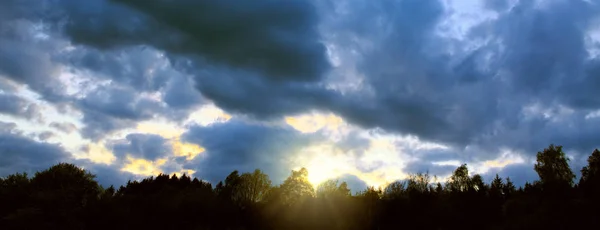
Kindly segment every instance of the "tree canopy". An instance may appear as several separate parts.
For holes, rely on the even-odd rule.
[[[161,174],[138,180],[129,181],[116,189],[112,186],[104,188],[98,185],[93,174],[72,164],[60,163],[31,176],[24,173],[17,173],[0,178],[0,229],[365,229],[580,229],[595,225],[600,214],[599,180],[600,152],[595,149],[588,159],[588,165],[581,169],[582,176],[577,185],[573,184],[573,175],[561,146],[552,145],[537,154],[537,161],[533,168],[539,173],[541,179],[517,188],[510,178],[503,178],[497,174],[487,182],[483,175],[470,174],[466,164],[460,165],[444,183],[427,173],[416,173],[382,187],[370,186],[352,195],[347,183],[336,179],[327,180],[314,188],[308,180],[308,169],[292,170],[289,176],[280,185],[273,185],[268,175],[257,169],[251,172],[233,171],[213,188],[211,183],[184,174],[180,176]]]

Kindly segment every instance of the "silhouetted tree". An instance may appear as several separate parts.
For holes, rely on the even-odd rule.
[[[264,174],[261,170],[257,169],[252,173],[245,173],[240,176],[240,182],[238,190],[240,194],[241,199],[247,202],[257,202],[261,201],[271,186],[271,181],[268,175]]]
[[[322,198],[343,197],[347,197],[351,195],[346,182],[339,183],[338,180],[327,180],[317,186],[317,191],[316,193],[317,197]]]
[[[488,189],[486,184],[485,184],[481,175],[477,174],[476,174],[472,176],[470,180],[471,182],[471,186],[470,188],[471,190],[481,194],[486,194]]]
[[[538,161],[534,167],[540,176],[540,181],[528,182],[522,187],[516,188],[510,178],[503,179],[497,174],[488,185],[483,180],[483,176],[477,174],[470,176],[466,164],[460,165],[453,173],[445,184],[426,173],[411,174],[406,178],[387,185],[384,190],[370,186],[352,195],[346,183],[331,179],[322,183],[315,190],[308,181],[308,171],[304,168],[293,171],[281,185],[272,186],[268,176],[258,169],[251,172],[241,173],[235,170],[213,188],[210,183],[184,174],[180,176],[161,174],[137,180],[131,180],[117,190],[113,186],[103,189],[94,179],[94,175],[74,165],[62,163],[39,172],[31,179],[23,172],[0,178],[0,229],[285,229],[581,229],[597,226],[600,213],[599,186],[600,152],[596,149],[588,159],[588,165],[582,168],[582,176],[577,187],[571,186],[573,177],[562,149],[553,145],[538,154]]]
[[[312,185],[308,180],[308,172],[306,168],[302,168],[298,171],[292,170],[291,174],[280,186],[283,198],[285,203],[290,204],[294,204],[299,200],[304,199],[310,197],[314,197],[315,193],[314,189]]]
[[[600,192],[600,151],[596,148],[588,158],[588,165],[582,168],[581,173],[581,178],[579,184],[580,188],[585,192],[586,196],[590,197],[594,196],[599,196]]]
[[[447,186],[446,187],[452,192],[462,192],[467,191],[470,187],[471,189],[471,179],[469,175],[468,169],[466,164],[463,164],[460,166],[455,170],[451,176]]]
[[[502,198],[504,194],[503,188],[504,184],[502,178],[501,179],[497,173],[494,178],[490,184],[490,188],[489,192],[491,197],[496,198]]]
[[[562,146],[555,146],[551,144],[550,146],[543,151],[537,153],[537,160],[534,166],[535,171],[537,172],[540,178],[541,185],[546,189],[558,189],[572,186],[575,175],[571,170],[568,163],[569,160],[562,150]]]
[[[407,186],[406,190],[410,193],[424,193],[429,192],[430,175],[427,173],[416,173],[418,174],[413,174],[409,175],[409,177],[407,181]]]
[[[4,178],[0,178],[0,216],[4,216],[16,211],[21,208],[23,208],[29,201],[29,197],[31,189],[30,186],[30,180],[28,177],[27,173],[15,173],[17,174],[12,174]]]
[[[62,207],[67,209],[70,208],[82,207],[91,200],[98,199],[101,192],[101,186],[94,180],[96,176],[72,164],[64,163],[60,163],[38,173],[31,179],[32,188],[35,192],[35,198],[42,202],[48,201],[52,209]]]
[[[387,199],[398,199],[404,196],[406,191],[406,181],[397,181],[390,183],[385,189],[383,193],[383,197]]]

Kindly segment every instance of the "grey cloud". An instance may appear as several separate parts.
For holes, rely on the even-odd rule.
[[[135,122],[151,118],[156,114],[164,111],[162,105],[158,102],[148,99],[139,97],[134,91],[113,86],[102,86],[94,91],[87,94],[86,97],[77,101],[77,106],[84,113],[83,121],[86,125],[82,131],[83,136],[88,138],[97,139],[114,130],[134,126]]]
[[[37,142],[24,136],[8,132],[0,132],[0,176],[4,176],[18,172],[25,172],[32,174],[38,171],[46,168],[57,163],[66,161],[70,159],[71,155],[60,146],[53,144]]]
[[[78,130],[78,128],[73,124],[69,122],[51,122],[49,125],[49,126],[61,131],[65,133],[69,134]]]
[[[13,133],[15,130],[17,126],[16,123],[12,122],[4,122],[0,121],[0,133]]]
[[[15,115],[20,115],[24,113],[26,108],[27,102],[19,97],[14,95],[0,94],[0,111],[1,111],[8,114]]]
[[[7,94],[0,94],[0,113],[4,113],[22,118],[28,119],[34,121],[43,121],[43,117],[41,113],[41,109],[35,103],[31,103],[24,99],[15,95]]]
[[[40,133],[36,136],[42,141],[45,141],[51,138],[56,135],[52,132],[48,131],[45,131]]]
[[[97,79],[110,79],[111,83],[107,85],[102,85],[91,91],[85,93],[83,99],[75,99],[74,105],[84,113],[84,122],[86,126],[83,130],[84,136],[94,139],[100,138],[105,133],[120,127],[129,127],[137,121],[148,119],[155,116],[161,116],[177,120],[185,118],[192,109],[203,103],[200,93],[195,90],[192,80],[172,68],[168,60],[162,57],[162,52],[149,48],[134,47],[123,50],[102,51],[80,46],[70,53],[63,56],[64,62],[86,71]],[[162,95],[162,102],[140,97],[140,92],[146,92],[152,94]]]
[[[361,154],[362,153],[370,147],[371,141],[371,140],[359,135],[361,134],[357,131],[351,131],[350,133],[346,134],[343,138],[336,142],[336,147],[338,147],[342,152],[352,151],[355,153]],[[325,135],[327,134],[322,134]]]
[[[463,153],[455,149],[432,149],[416,150],[412,150],[407,148],[403,150],[412,157],[416,157],[428,162],[437,162],[454,160],[465,161],[469,161],[469,159],[464,159],[469,156],[465,154],[460,154]]]
[[[358,4],[349,9],[366,14],[373,12],[379,16],[376,22],[356,22],[351,19],[331,24],[331,30],[341,29],[347,36],[335,37],[340,44],[349,44],[364,55],[358,65],[368,84],[363,93],[371,96],[369,103],[356,104],[347,101],[359,101],[359,95],[353,97],[345,96],[342,101],[331,106],[349,121],[367,127],[380,127],[387,130],[418,135],[423,140],[441,141],[451,145],[455,150],[467,154],[477,154],[478,159],[494,158],[500,147],[513,147],[525,150],[526,154],[535,154],[531,150],[546,146],[554,141],[561,143],[566,142],[583,148],[595,146],[590,140],[596,134],[595,121],[581,119],[581,114],[600,108],[591,88],[596,88],[598,82],[593,76],[597,61],[588,61],[583,41],[585,29],[589,28],[592,16],[598,12],[598,8],[582,1],[574,3],[558,1],[545,3],[543,8],[534,7],[529,1],[522,1],[508,12],[500,14],[499,19],[487,21],[472,30],[469,39],[489,39],[493,40],[471,53],[459,53],[449,56],[446,50],[457,44],[450,39],[438,36],[434,32],[443,14],[439,1],[398,1],[396,7],[391,3]],[[546,106],[564,104],[576,110],[575,114],[566,118],[564,123],[558,124],[525,119],[520,115],[523,107],[537,101]],[[357,37],[373,42],[374,47],[365,48],[355,42],[344,40]],[[476,147],[483,151],[478,153],[461,150],[468,146]],[[419,16],[412,20],[401,20],[414,14]],[[529,140],[536,145],[524,147]],[[374,89],[373,94],[368,94],[368,89]]]
[[[485,7],[492,10],[498,11],[502,11],[506,9],[510,6],[508,0],[484,0]]]
[[[121,85],[127,85],[138,91],[156,91],[165,86],[167,82],[173,75],[178,74],[170,66],[168,61],[161,52],[151,48],[138,46],[115,50],[100,50],[88,47],[78,46],[75,50],[58,57],[63,62],[78,68],[91,71],[99,78],[109,79]]]
[[[198,144],[207,150],[187,164],[185,168],[192,168],[197,171],[195,176],[214,183],[224,179],[229,173],[235,170],[243,171],[251,171],[258,167],[269,175],[274,183],[280,183],[289,175],[289,166],[288,156],[311,143],[318,143],[317,137],[303,134],[290,128],[272,127],[259,124],[249,124],[239,120],[231,120],[226,123],[219,123],[204,127],[200,126],[191,127],[183,136],[183,140]]]
[[[115,156],[122,159],[128,154],[133,157],[146,159],[152,161],[153,161],[159,158],[172,155],[171,147],[169,141],[158,135],[150,134],[139,134],[128,134],[124,140],[117,140],[110,144],[110,148]]]
[[[9,81],[9,80],[1,76],[0,77],[0,93],[9,94],[13,94],[16,89],[16,87],[12,84]]]
[[[428,159],[424,159],[424,160],[416,162],[412,162],[406,166],[403,170],[407,173],[429,173],[429,175],[442,177],[443,176],[451,175],[452,173],[457,167],[452,165],[439,165],[431,163]]]
[[[192,87],[176,81],[167,93],[171,103],[179,103],[177,109],[163,110],[163,103],[137,98],[139,91],[147,91],[154,93],[164,90],[171,77],[179,73],[170,67],[168,58],[163,57],[162,53],[153,48],[131,47],[125,50],[105,51],[73,44],[60,34],[61,29],[58,25],[65,7],[70,6],[66,2],[32,1],[10,1],[0,3],[8,13],[1,15],[0,32],[0,75],[21,84],[25,84],[31,89],[42,95],[43,99],[56,105],[70,104],[84,114],[83,137],[97,139],[117,129],[131,127],[136,121],[146,119],[159,114],[166,117],[179,119],[184,117],[197,100],[181,97],[188,96],[198,97],[199,93],[192,93],[188,91],[177,91],[174,87],[188,88]],[[91,84],[97,84],[97,80],[112,80],[111,86],[103,86],[88,93],[84,92],[76,97],[66,94],[66,88],[58,78],[59,74],[63,70],[74,70],[79,74],[92,77]],[[16,101],[11,104],[3,103],[4,111],[11,109],[13,115],[33,117],[40,109],[32,105],[25,110],[15,110]],[[26,108],[20,104],[17,107]],[[189,102],[182,103],[185,99]]]
[[[46,100],[53,101],[58,101],[63,99],[64,95],[64,89],[52,79],[58,75],[59,67],[53,60],[53,55],[65,46],[65,42],[61,39],[57,39],[57,34],[53,34],[45,27],[39,25],[40,20],[39,16],[44,11],[43,2],[37,1],[22,1],[11,0],[0,3],[2,10],[0,13],[0,74],[19,83],[25,84],[35,91],[39,92]],[[49,39],[42,39],[41,36],[49,36]]]
[[[114,118],[97,111],[89,110],[85,112],[83,120],[85,124],[81,131],[82,136],[94,140],[98,140],[109,134],[114,131],[120,129],[133,127],[135,125],[134,121]]]
[[[129,119],[133,120],[150,118],[153,114],[153,113],[158,111],[151,111],[160,105],[145,98],[141,99],[132,91],[115,87],[98,87],[100,88],[86,95],[83,99],[79,101],[79,108],[81,108],[85,111],[88,110],[101,112],[112,117],[124,119]]]

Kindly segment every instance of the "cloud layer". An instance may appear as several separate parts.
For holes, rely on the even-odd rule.
[[[535,0],[486,0],[465,2],[457,0],[333,1],[285,1],[262,0],[241,3],[237,1],[193,1],[89,0],[45,0],[40,2],[8,0],[0,3],[0,109],[5,139],[31,143],[30,154],[37,154],[37,148],[50,148],[48,157],[37,161],[13,156],[4,163],[3,174],[19,167],[37,169],[56,160],[88,158],[103,155],[103,165],[95,166],[99,159],[85,163],[102,174],[121,175],[135,165],[137,172],[191,172],[210,181],[220,180],[234,169],[245,171],[261,168],[279,180],[301,164],[320,164],[332,159],[350,165],[319,172],[338,177],[351,175],[369,183],[398,179],[407,173],[427,171],[445,176],[460,162],[469,163],[476,172],[527,175],[523,180],[536,178],[528,165],[535,153],[552,143],[564,145],[576,168],[594,148],[600,147],[600,100],[598,96],[600,65],[600,3],[595,1]],[[307,114],[311,115],[308,123],[293,123],[294,119]],[[152,131],[139,128],[145,122],[157,127],[170,126]],[[307,154],[315,149],[328,152]],[[329,114],[339,119],[323,118]]]

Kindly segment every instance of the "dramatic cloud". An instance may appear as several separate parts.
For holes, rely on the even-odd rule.
[[[202,2],[187,0],[174,2],[161,0],[150,3],[145,1],[129,0],[104,1],[97,0],[86,2],[65,0],[63,5],[69,19],[65,31],[75,42],[103,48],[114,48],[126,45],[150,45],[170,53],[205,57],[209,62],[257,71],[272,79],[285,78],[300,80],[316,79],[328,66],[325,57],[325,47],[319,43],[316,27],[318,20],[315,8],[307,1],[288,1],[283,5],[276,1],[264,0],[243,3],[235,1]]]

